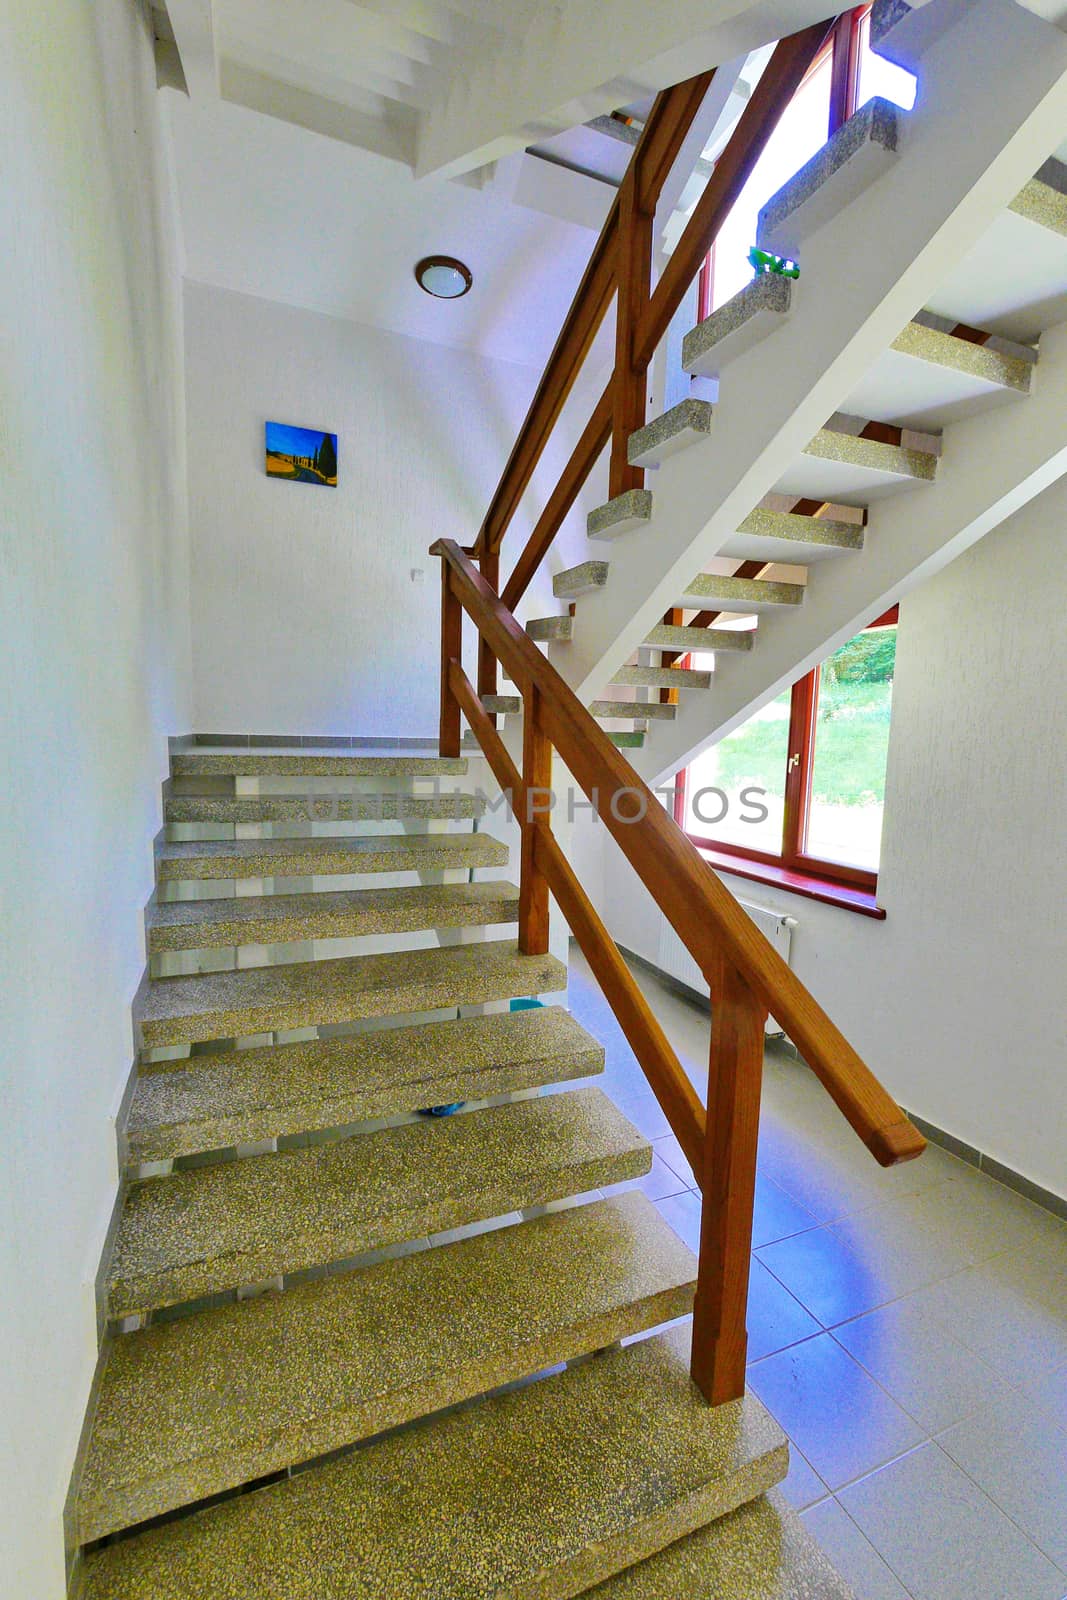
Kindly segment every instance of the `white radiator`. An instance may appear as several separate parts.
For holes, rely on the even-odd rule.
[[[709,992],[708,985],[700,969],[666,918],[661,918],[657,964],[661,970],[700,994],[707,996]],[[741,906],[775,947],[785,962],[789,964],[792,931],[796,924],[795,919],[783,913],[738,900]],[[781,1029],[772,1017],[767,1017],[766,1028],[767,1033],[781,1033]]]

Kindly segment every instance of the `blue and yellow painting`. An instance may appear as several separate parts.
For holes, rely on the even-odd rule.
[[[335,487],[338,481],[337,452],[337,435],[329,432],[267,421],[266,426],[266,472],[268,476],[304,483]]]

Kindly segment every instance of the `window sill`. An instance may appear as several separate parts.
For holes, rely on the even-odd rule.
[[[758,862],[726,852],[701,847],[701,854],[718,872],[730,874],[878,920],[886,919],[886,910],[877,904],[875,892],[838,883],[787,867]]]

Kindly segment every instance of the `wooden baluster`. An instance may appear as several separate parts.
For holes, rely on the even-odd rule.
[[[462,662],[462,607],[454,588],[453,570],[447,561],[442,561],[441,685],[439,749],[441,757],[459,757],[461,746],[460,706],[451,686],[450,673],[450,661]]]
[[[479,640],[477,684],[479,698],[483,698],[487,695],[495,695],[498,691],[498,666],[496,657],[481,634]],[[499,592],[500,570],[500,549],[485,549],[480,556],[480,566],[482,575],[495,592]]]
[[[744,1395],[747,1343],[746,1320],[766,1010],[736,970],[720,960],[706,975],[711,989],[712,1029],[702,1191],[703,1201],[691,1368],[692,1378],[710,1404],[719,1404]]]
[[[548,882],[535,855],[535,838],[538,827],[546,827],[551,793],[552,769],[552,747],[543,727],[540,692],[531,684],[524,695],[523,776],[526,792],[525,813],[519,817],[522,832],[520,880],[519,927],[518,941],[520,953],[532,955],[547,954],[549,942],[549,895]]]
[[[639,174],[636,161],[631,163],[619,193],[619,222],[616,245],[617,261],[616,348],[614,380],[612,442],[609,472],[609,497],[644,485],[644,472],[628,464],[627,451],[629,436],[646,422],[646,364],[635,360],[636,331],[647,310],[651,289],[653,210],[642,209],[638,193]]]

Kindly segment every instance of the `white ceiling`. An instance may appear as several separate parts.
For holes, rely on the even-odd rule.
[[[195,102],[171,90],[162,92],[173,143],[187,278],[513,361],[543,368],[573,296],[612,195],[611,188],[527,157],[512,157],[485,188],[444,180],[415,180],[409,169],[344,143],[220,100]],[[435,301],[417,286],[412,269],[421,257],[437,252],[465,260],[475,277],[472,292],[456,302]],[[574,182],[585,225],[529,208],[530,175],[516,170],[524,162],[551,182]],[[522,176],[523,205],[510,198]]]

